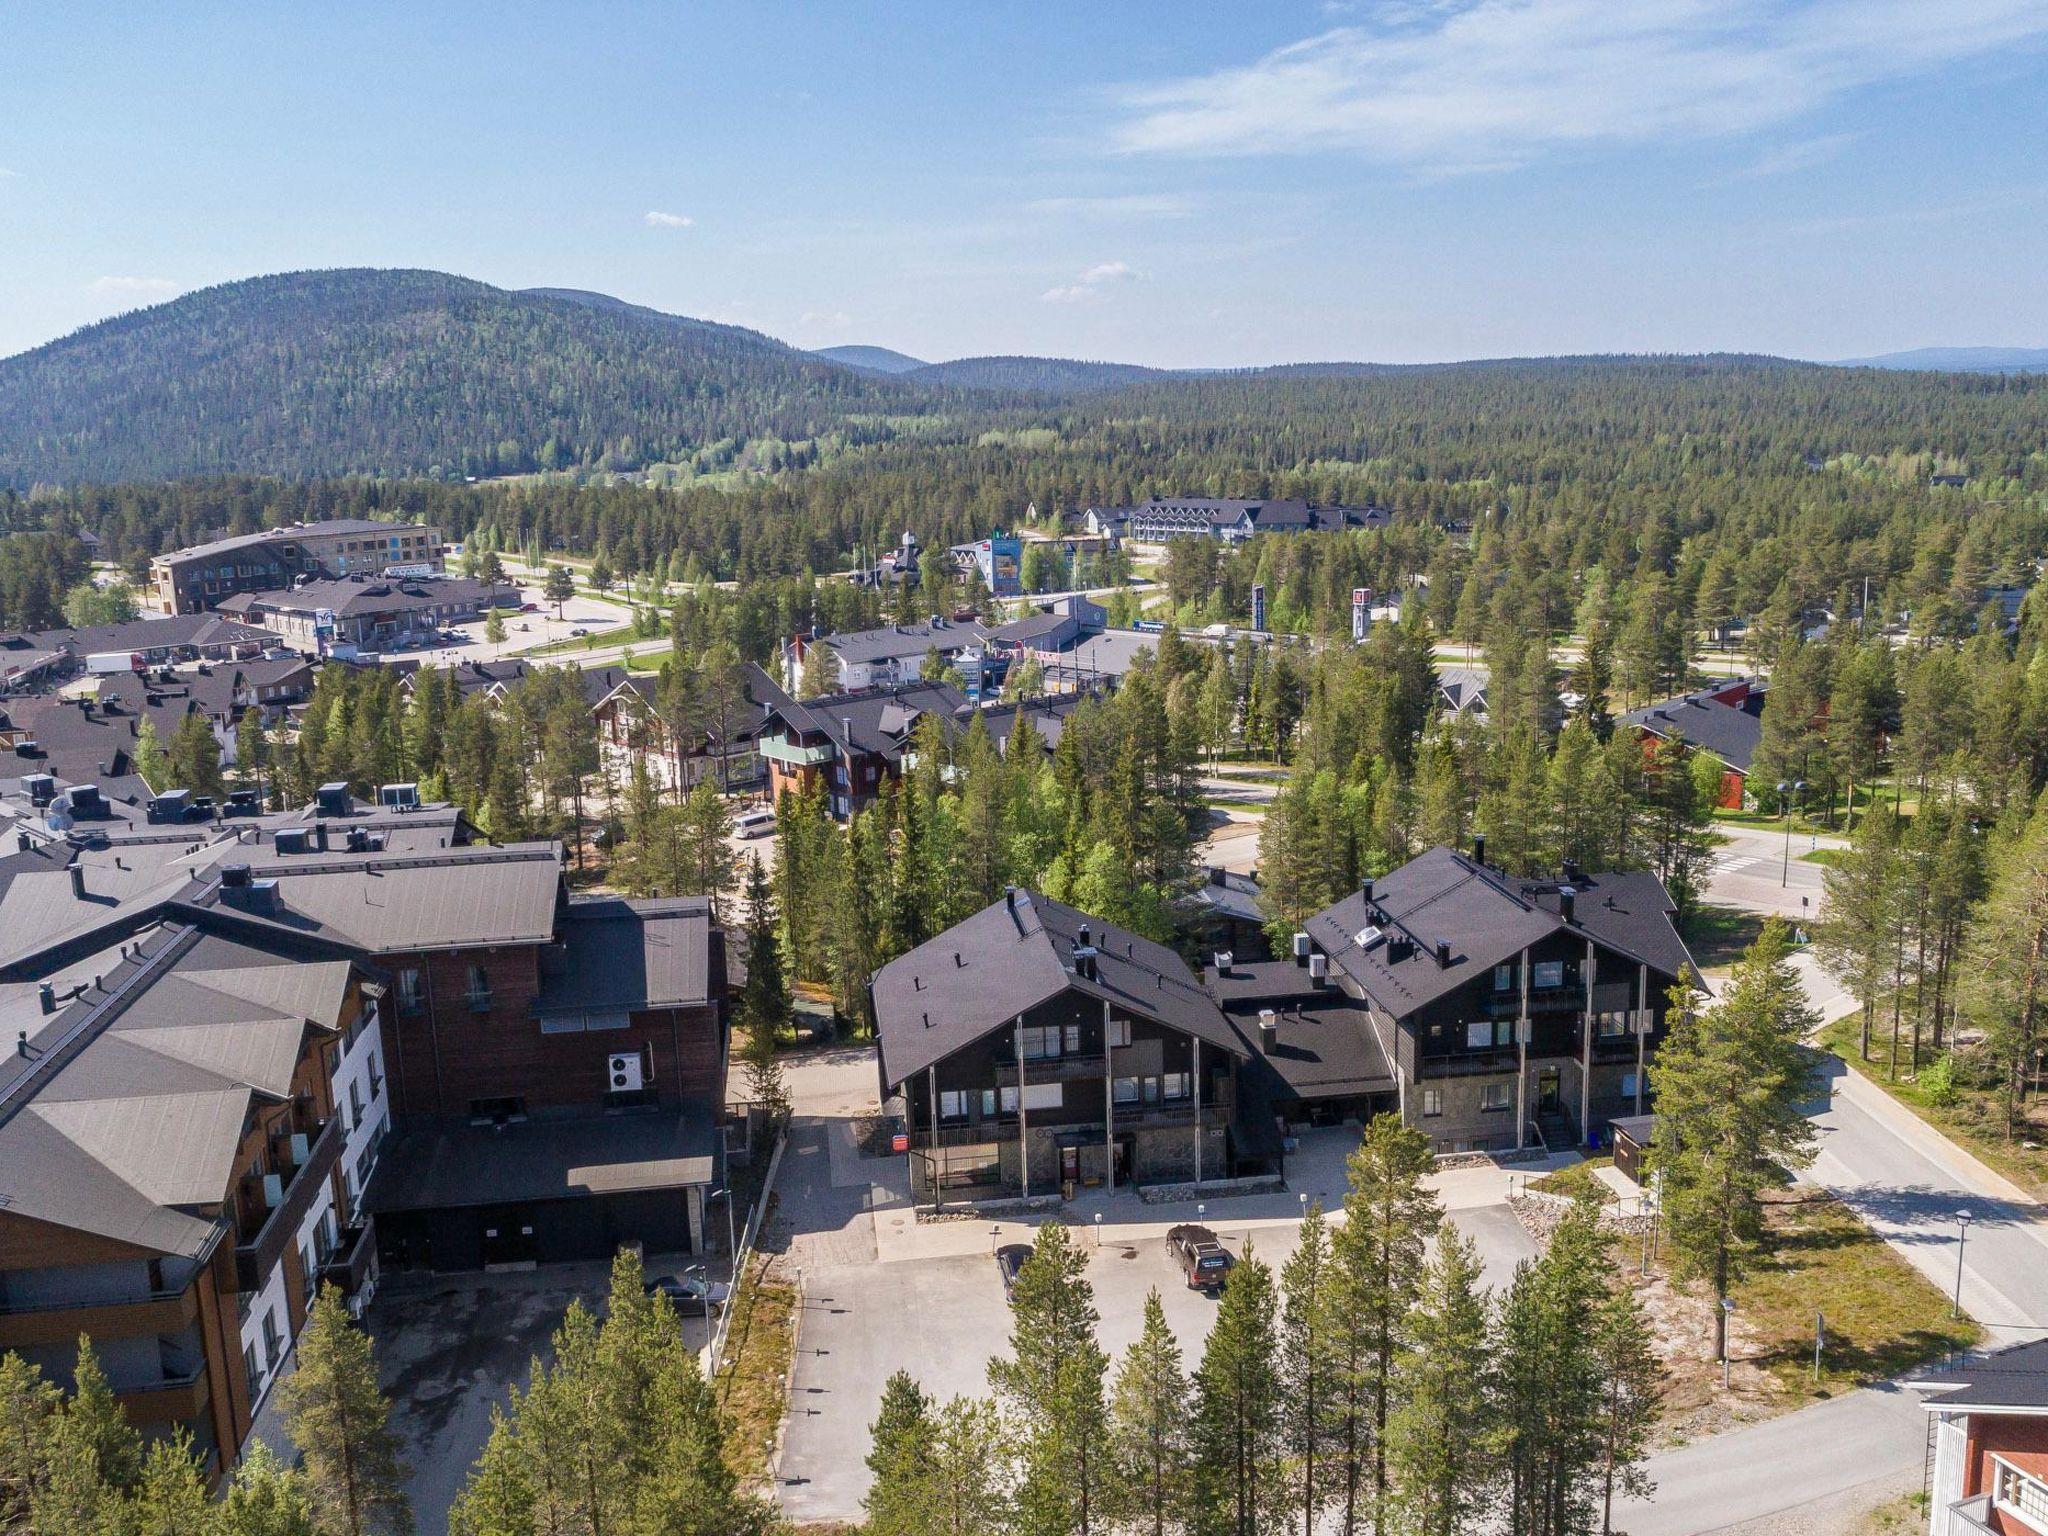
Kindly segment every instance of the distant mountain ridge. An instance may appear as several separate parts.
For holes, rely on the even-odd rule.
[[[1139,365],[1027,356],[989,356],[960,359],[923,366],[904,376],[915,382],[960,388],[1064,394],[1090,393],[1173,376],[1167,371]]]
[[[341,269],[280,274],[219,285],[88,327],[0,363],[0,484],[243,473],[297,477],[359,473],[485,476],[575,465],[629,466],[765,436],[795,441],[842,429],[849,414],[919,408],[925,392],[815,358],[755,331],[684,318],[579,290],[510,291],[447,274],[409,269]]]
[[[932,366],[925,361],[886,347],[868,345],[850,344],[816,349],[813,355],[863,371],[885,375],[897,375]]]
[[[1936,346],[1839,361],[1832,366],[1955,372],[2048,372],[2048,348],[1980,347],[1940,347]]]

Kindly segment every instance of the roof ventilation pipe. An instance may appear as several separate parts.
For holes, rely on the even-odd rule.
[[[1308,964],[1311,956],[1311,937],[1306,931],[1295,931],[1292,940],[1292,951],[1294,960],[1297,966]]]

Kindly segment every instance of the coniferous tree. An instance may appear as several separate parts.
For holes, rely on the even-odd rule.
[[[1096,1339],[1097,1314],[1085,1254],[1062,1224],[1049,1221],[1038,1228],[1032,1252],[1018,1273],[1011,1297],[1013,1323],[1010,1355],[991,1361],[988,1377],[1002,1404],[1020,1466],[1015,1505],[1017,1531],[1045,1536],[1085,1535],[1102,1521],[1095,1507],[1104,1470],[1107,1356]]]
[[[1651,1069],[1659,1112],[1652,1160],[1662,1179],[1662,1202],[1676,1276],[1706,1281],[1712,1290],[1715,1360],[1723,1359],[1727,1345],[1724,1300],[1747,1271],[1762,1237],[1761,1193],[1811,1160],[1814,1131],[1801,1110],[1810,1088],[1811,1069],[1801,1041],[1817,1020],[1789,963],[1790,945],[1783,921],[1773,918],[1737,964],[1717,1003],[1701,1011],[1688,993],[1676,996],[1672,1028]]]
[[[1285,1437],[1281,1396],[1283,1387],[1275,1327],[1276,1297],[1272,1273],[1247,1244],[1242,1258],[1232,1268],[1194,1380],[1195,1405],[1192,1428],[1193,1531],[1199,1536],[1256,1536],[1281,1524],[1289,1509],[1284,1473]]]
[[[1280,1271],[1282,1313],[1279,1334],[1280,1387],[1285,1455],[1294,1485],[1293,1501],[1300,1514],[1302,1536],[1313,1536],[1332,1499],[1325,1454],[1332,1439],[1333,1418],[1331,1410],[1335,1356],[1330,1335],[1336,1289],[1329,1231],[1320,1204],[1312,1202],[1301,1223],[1298,1245]]]
[[[1104,1494],[1107,1514],[1125,1528],[1155,1536],[1172,1536],[1184,1529],[1190,1510],[1192,1468],[1190,1441],[1191,1392],[1178,1345],[1166,1323],[1157,1289],[1148,1292],[1141,1335],[1125,1352],[1118,1363],[1108,1405],[1108,1450]]]
[[[2048,1021],[2048,795],[2001,841],[1981,918],[1971,942],[1969,971],[1964,993],[1966,1012],[1985,1032],[2004,1081],[2006,1135],[2010,1140],[2020,1122],[2035,1066],[2039,1040]],[[2018,820],[2020,806],[2007,813]]]
[[[1476,1245],[1446,1222],[1423,1272],[1397,1364],[1397,1405],[1386,1428],[1396,1527],[1413,1536],[1457,1536],[1473,1528],[1488,1507],[1495,1482],[1494,1468],[1484,1449],[1492,1434],[1487,1387],[1490,1372],[1488,1307]]]
[[[930,1491],[928,1483],[935,1430],[933,1419],[934,1405],[907,1371],[898,1369],[885,1382],[879,1412],[870,1427],[870,1449],[865,1461],[872,1480],[863,1503],[868,1536],[912,1536],[926,1528]]]
[[[412,1521],[398,1436],[390,1425],[390,1406],[378,1386],[371,1340],[349,1318],[337,1291],[323,1285],[316,1296],[296,1347],[297,1368],[280,1388],[286,1429],[301,1456],[322,1536],[410,1536]]]
[[[1377,1534],[1387,1529],[1388,1421],[1396,1405],[1396,1362],[1406,1318],[1420,1292],[1428,1242],[1443,1220],[1440,1203],[1422,1182],[1433,1166],[1428,1138],[1391,1114],[1373,1117],[1348,1165],[1349,1187],[1344,1199],[1345,1220],[1332,1237],[1332,1323],[1328,1330],[1334,1370],[1332,1453],[1346,1536],[1365,1526]]]

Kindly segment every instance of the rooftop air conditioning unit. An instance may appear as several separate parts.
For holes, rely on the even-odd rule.
[[[608,1064],[609,1088],[611,1092],[637,1092],[643,1088],[643,1058],[637,1053],[620,1053],[610,1055]]]

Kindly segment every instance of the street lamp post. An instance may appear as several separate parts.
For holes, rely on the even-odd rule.
[[[738,1258],[737,1251],[736,1232],[731,1188],[727,1186],[707,1191],[705,1201],[722,1201],[726,1207],[728,1232],[728,1256],[736,1263]]]
[[[1962,1317],[1961,1296],[1964,1268],[1964,1251],[1968,1227],[1973,1219],[1972,1211],[1964,1207],[1956,1213],[1958,1228],[1957,1263],[1956,1279],[1952,1315],[1956,1318]]]
[[[1789,783],[1780,782],[1777,787],[1783,808],[1784,826],[1784,850],[1781,873],[1781,888],[1789,887],[1789,854],[1792,807],[1792,799],[1802,793],[1807,786],[1804,781],[1795,780]]]

